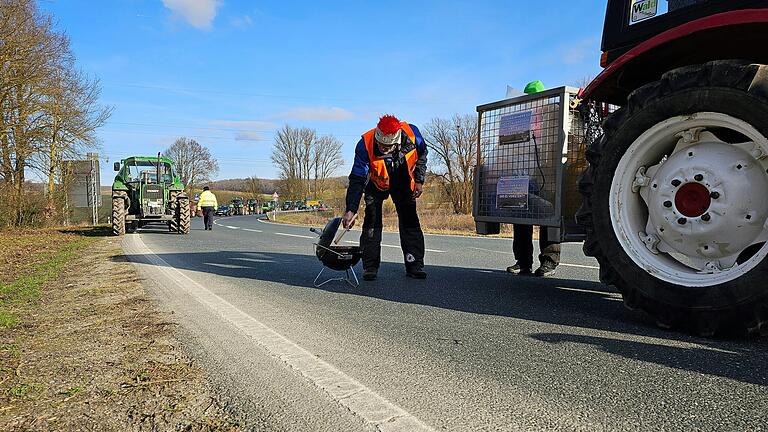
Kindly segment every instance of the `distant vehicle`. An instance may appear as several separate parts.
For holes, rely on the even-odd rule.
[[[230,207],[231,209],[231,214],[236,215],[244,215],[245,213],[245,206],[243,201],[242,198],[237,197],[237,198],[232,199]]]
[[[266,213],[275,209],[274,202],[264,202],[261,207],[262,213]]]
[[[282,208],[283,211],[293,210],[294,209],[294,205],[293,201],[285,201]]]
[[[247,202],[246,210],[246,214],[258,214],[259,212],[259,203],[257,199],[249,199]]]
[[[230,216],[232,213],[232,209],[227,205],[220,205],[218,209],[216,210],[215,215],[218,216]]]

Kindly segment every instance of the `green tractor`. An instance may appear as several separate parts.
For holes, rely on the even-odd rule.
[[[242,198],[237,197],[233,199],[232,198],[231,204],[230,206],[234,215],[245,215],[245,206]]]
[[[137,229],[149,223],[166,223],[170,231],[188,235],[190,228],[190,203],[180,179],[173,171],[173,161],[159,155],[155,157],[133,156],[114,163],[114,168],[118,173],[114,180],[112,188],[112,230],[114,235],[119,236]]]

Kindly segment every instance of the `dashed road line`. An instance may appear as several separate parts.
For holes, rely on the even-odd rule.
[[[152,265],[154,270],[164,275],[169,282],[175,284],[180,291],[185,291],[252,339],[259,345],[321,389],[339,404],[381,431],[433,431],[433,429],[402,408],[315,355],[215,294],[152,252],[144,243],[140,236],[132,236],[124,238],[124,248],[131,254],[138,265]]]
[[[242,228],[243,231],[245,231],[257,233],[261,233],[264,231],[259,230],[246,228]]]
[[[302,235],[292,234],[286,233],[276,232],[273,234],[278,235],[292,237],[308,239],[312,239],[316,237],[314,237]]]
[[[594,269],[599,270],[599,266],[585,265],[578,264],[562,263],[562,262],[558,265],[569,267],[589,269]],[[469,249],[478,250],[496,254],[515,255],[511,252],[493,250],[475,247],[466,247]]]
[[[434,249],[425,249],[426,252],[439,253],[446,253],[446,251]],[[400,246],[384,244],[379,245],[382,247],[401,249],[401,247]],[[353,244],[357,244],[360,242],[352,241],[345,241],[346,243]]]

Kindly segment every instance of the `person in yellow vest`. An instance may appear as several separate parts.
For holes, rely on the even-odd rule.
[[[215,195],[211,192],[209,186],[205,186],[199,198],[199,207],[201,207],[203,213],[205,230],[212,230],[214,213],[218,205],[217,199]]]
[[[398,215],[400,240],[407,276],[418,279],[426,278],[424,267],[425,244],[416,208],[416,199],[422,195],[427,165],[427,146],[418,128],[391,115],[385,115],[380,118],[377,127],[365,133],[357,144],[346,196],[346,211],[343,217],[343,226],[348,229],[353,226],[361,198],[365,195],[365,211],[360,243],[363,255],[363,279],[368,281],[376,279],[381,260],[382,220],[382,203],[391,195]]]

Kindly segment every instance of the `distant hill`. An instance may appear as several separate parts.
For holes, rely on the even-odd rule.
[[[214,190],[221,190],[245,192],[248,192],[247,181],[249,179],[243,178],[238,178],[236,179],[228,179],[213,181],[206,184],[211,187],[210,188]],[[267,194],[271,194],[277,190],[277,180],[269,179],[259,179],[261,189],[260,193]]]

